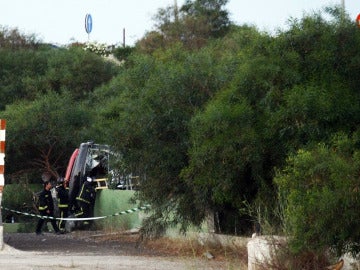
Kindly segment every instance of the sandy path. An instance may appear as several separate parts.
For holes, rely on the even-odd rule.
[[[50,269],[54,270],[73,269],[118,269],[161,270],[167,270],[171,269],[175,270],[190,269],[221,269],[221,265],[210,265],[204,261],[154,257],[116,256],[83,256],[79,255],[73,256],[67,255],[57,256],[49,254],[39,254],[26,252],[19,254],[0,254],[0,268],[9,270]]]

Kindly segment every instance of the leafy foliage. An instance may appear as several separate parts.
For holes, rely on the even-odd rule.
[[[247,207],[265,206],[275,211],[279,194],[285,209],[285,229],[294,236],[294,251],[310,247],[320,251],[330,246],[342,251],[357,251],[358,232],[350,230],[356,223],[357,184],[355,175],[358,167],[358,150],[357,129],[360,117],[358,88],[360,81],[360,32],[351,20],[336,8],[328,8],[326,18],[320,13],[289,21],[289,29],[273,35],[257,31],[256,27],[231,25],[224,7],[228,1],[210,0],[186,1],[184,7],[161,9],[157,15],[156,30],[149,33],[133,48],[114,49],[124,63],[118,66],[93,53],[87,52],[76,46],[55,49],[47,47],[28,50],[0,49],[0,77],[1,117],[8,119],[8,125],[7,172],[13,175],[43,169],[52,171],[54,175],[60,171],[74,147],[83,141],[90,139],[109,144],[122,153],[127,170],[141,177],[141,189],[134,198],[152,205],[152,214],[144,223],[143,232],[150,236],[162,234],[167,227],[180,224],[185,231],[189,225],[199,225],[213,212],[217,218],[216,231],[235,234],[251,232],[251,221],[257,218],[247,213]],[[341,215],[349,223],[330,224],[342,200],[347,207]],[[324,214],[324,221],[314,217],[317,205]],[[268,223],[281,224],[274,213],[269,215]],[[301,214],[309,222],[302,226]],[[354,190],[347,199],[342,194]],[[345,183],[339,182],[343,176]]]
[[[274,168],[281,168],[290,154],[307,145],[330,140],[333,134],[340,131],[351,135],[359,119],[357,104],[358,96],[355,86],[358,79],[348,68],[357,57],[357,49],[351,49],[352,54],[345,54],[346,49],[334,49],[333,43],[338,41],[345,34],[351,44],[341,45],[357,48],[358,32],[352,32],[357,28],[349,21],[326,21],[318,14],[299,21],[294,21],[289,30],[274,37],[258,32],[255,28],[246,26],[235,28],[220,40],[214,40],[201,49],[190,53],[183,50],[183,46],[176,44],[167,49],[151,51],[151,55],[132,55],[125,70],[111,85],[96,92],[96,98],[105,102],[104,109],[100,117],[104,124],[117,124],[110,137],[120,138],[115,143],[119,150],[123,152],[127,163],[147,177],[137,198],[152,203],[155,212],[144,230],[149,233],[157,227],[159,233],[167,226],[180,222],[185,227],[190,224],[200,225],[210,209],[221,215],[223,220],[230,216],[235,218],[219,225],[219,231],[232,232],[246,232],[250,229],[249,218],[244,213],[248,204],[260,204],[275,208],[276,190],[273,182]],[[118,96],[108,103],[105,98],[109,94]],[[341,59],[341,72],[334,68],[339,62],[333,59]],[[279,225],[279,220],[269,220]],[[122,119],[120,125],[116,119]],[[313,42],[321,44],[317,47]]]
[[[134,47],[126,46],[124,47],[118,47],[113,50],[113,53],[116,58],[121,61],[124,61],[128,59],[128,58],[134,50]]]
[[[196,1],[187,0],[180,10],[185,13],[187,17],[195,18],[196,20],[203,21],[208,27],[209,35],[212,37],[221,37],[225,35],[229,29],[230,21],[228,17],[228,12],[222,8],[228,3],[228,0],[194,0]]]
[[[315,250],[320,253],[326,251],[327,246],[335,249],[338,255],[350,252],[356,255],[359,251],[360,232],[359,227],[359,212],[353,210],[359,208],[359,183],[358,179],[359,167],[359,153],[354,146],[358,143],[357,139],[351,139],[342,134],[335,136],[331,145],[319,144],[309,149],[301,149],[287,159],[287,164],[283,171],[279,172],[275,179],[279,187],[280,198],[285,200],[286,207],[285,211],[286,217],[285,225],[292,240],[291,245],[295,252]]]
[[[35,51],[27,50],[21,50],[17,51],[5,50],[0,49],[0,95],[1,99],[0,106],[3,110],[6,104],[10,104],[19,99],[25,98],[26,99],[32,99],[38,90],[36,86],[42,85],[42,81],[41,77],[45,72],[47,65],[46,55]]]
[[[99,56],[85,52],[79,48],[63,49],[46,48],[38,51],[26,50],[13,51],[5,49],[0,49],[0,98],[1,96],[0,108],[4,108],[6,104],[10,104],[17,100],[21,99],[34,100],[39,94],[43,94],[50,90],[59,93],[63,91],[68,91],[73,94],[75,99],[81,99],[85,97],[98,86],[110,80],[116,73],[116,66],[109,62],[105,61]]]
[[[48,67],[44,75],[45,89],[57,92],[68,91],[78,100],[85,98],[98,86],[109,81],[116,73],[116,66],[110,62],[106,61],[97,55],[89,52],[85,52],[81,49],[77,47],[72,47],[69,49],[62,49],[53,51],[49,53],[48,63]]]
[[[228,17],[228,13],[224,8],[228,1],[229,0],[198,0],[192,1],[188,0],[181,8],[171,6],[166,8],[160,9],[154,18],[158,30],[149,32],[143,39],[138,42],[137,46],[142,51],[150,53],[157,49],[163,49],[180,42],[186,48],[190,50],[195,50],[205,46],[210,39],[224,37],[229,30],[231,24]]]
[[[164,209],[170,204],[169,209],[176,207],[177,199],[186,195],[187,186],[179,180],[179,173],[187,162],[188,131],[187,125],[194,111],[211,97],[219,85],[226,83],[223,76],[215,76],[218,72],[216,62],[220,61],[210,56],[207,51],[189,55],[179,46],[168,50],[156,58],[145,56],[131,57],[130,62],[135,63],[114,80],[111,86],[97,91],[97,98],[105,101],[101,115],[102,119],[110,119],[106,123],[116,121],[116,128],[112,129],[111,138],[119,138],[111,143],[120,150],[126,158],[128,164],[140,174],[146,174],[146,179],[143,183],[139,198],[144,201],[152,201],[153,206],[161,206],[161,215],[166,215]],[[104,97],[115,93],[120,89],[118,97],[109,102]],[[181,218],[180,213],[177,217],[172,215],[173,219]],[[164,196],[157,195],[160,190]],[[185,210],[178,208],[179,213]],[[208,74],[214,74],[211,78]],[[169,200],[170,196],[175,198]],[[118,119],[123,119],[119,123]]]
[[[91,121],[91,115],[85,106],[73,102],[69,94],[60,95],[55,93],[50,93],[40,97],[33,102],[25,101],[20,101],[8,106],[6,111],[1,113],[1,118],[7,119],[7,170],[8,176],[7,181],[15,183],[20,174],[25,174],[33,177],[36,173],[39,179],[39,171],[50,172],[53,176],[57,177],[67,160],[73,150],[75,142],[81,142],[83,137],[87,138],[86,128]]]
[[[36,49],[40,46],[40,42],[36,37],[35,35],[25,35],[21,33],[20,33],[19,29],[15,28],[11,29],[7,27],[1,26],[0,27],[0,48],[5,49],[17,50],[22,49]]]

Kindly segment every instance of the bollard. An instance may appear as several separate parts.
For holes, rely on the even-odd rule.
[[[2,214],[1,210],[2,198],[3,189],[5,182],[4,176],[5,160],[5,136],[6,120],[0,119],[0,250],[2,250],[4,246],[3,241],[3,231]]]

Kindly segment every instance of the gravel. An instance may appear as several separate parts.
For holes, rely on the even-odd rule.
[[[224,265],[223,262],[201,258],[177,256],[162,253],[156,250],[150,249],[138,242],[138,235],[134,234],[107,234],[97,231],[77,231],[60,235],[50,233],[45,233],[41,236],[34,233],[4,233],[4,246],[0,253],[0,265],[1,269],[17,270],[20,269],[50,269],[54,270],[61,269],[132,269],[176,270],[185,269],[228,269],[228,265]]]

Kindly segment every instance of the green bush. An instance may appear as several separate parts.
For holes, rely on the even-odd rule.
[[[300,150],[287,160],[287,166],[282,171],[277,173],[275,180],[279,188],[279,195],[285,206],[285,228],[290,237],[290,245],[293,252],[315,251],[320,254],[332,247],[339,255],[347,252],[358,253],[360,249],[359,243],[360,237],[360,197],[359,178],[360,153],[356,148],[355,140],[350,139],[343,135],[337,135],[329,146],[322,143],[308,150],[304,149]]]
[[[3,209],[2,210],[2,218],[3,222],[9,222],[9,217],[13,216],[16,222],[27,222],[32,221],[36,218],[33,217],[15,213],[5,209],[5,208],[26,213],[37,214],[38,212],[35,204],[34,197],[37,192],[41,191],[42,187],[38,184],[29,184],[26,182],[18,184],[13,184],[5,185],[1,204]]]

